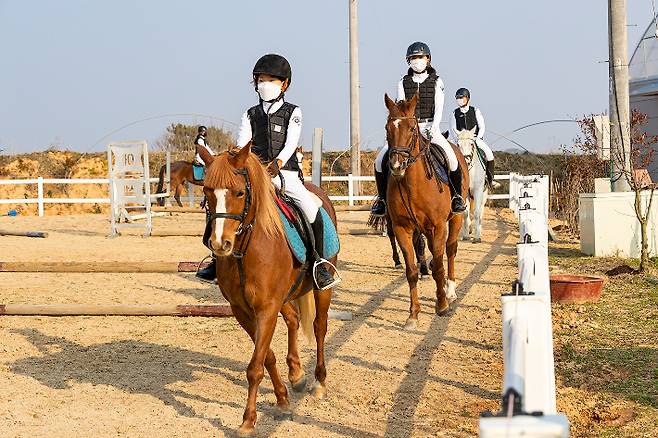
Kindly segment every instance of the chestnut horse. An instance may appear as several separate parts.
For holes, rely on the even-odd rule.
[[[173,196],[180,208],[184,205],[181,203],[180,196],[185,182],[189,182],[195,185],[201,186],[204,184],[202,180],[198,181],[193,178],[193,164],[186,161],[174,161],[170,167],[170,188],[175,192]],[[159,181],[157,186],[156,193],[165,193],[164,184],[164,176],[166,172],[166,165],[163,165],[159,172]],[[158,205],[163,206],[165,201],[164,198],[158,198]]]
[[[248,397],[242,423],[238,431],[240,435],[254,434],[256,419],[256,401],[258,389],[266,368],[272,380],[278,408],[277,418],[291,418],[291,412],[287,389],[277,369],[275,356],[270,347],[279,312],[283,317],[288,329],[288,378],[295,390],[304,390],[306,383],[298,352],[297,337],[299,325],[310,342],[315,337],[317,356],[312,394],[321,399],[326,390],[325,380],[324,345],[332,290],[315,290],[310,268],[305,271],[289,249],[275,201],[274,189],[269,175],[249,145],[239,150],[232,150],[213,157],[207,154],[201,156],[208,165],[204,186],[204,192],[208,200],[212,217],[208,223],[204,240],[217,256],[217,279],[222,295],[227,299],[237,320],[251,338],[255,346],[247,371]],[[325,193],[317,187],[306,184],[320,199],[335,225],[336,217],[333,207]],[[337,256],[329,260],[335,265]]]
[[[391,217],[394,232],[403,253],[411,299],[410,313],[404,328],[412,330],[416,327],[420,308],[417,285],[419,275],[414,253],[413,238],[414,231],[419,230],[427,239],[429,249],[433,256],[432,267],[432,276],[436,283],[436,299],[435,310],[438,315],[445,315],[449,309],[450,303],[456,299],[456,286],[454,268],[454,261],[457,251],[458,239],[463,219],[462,214],[454,215],[451,211],[451,199],[449,187],[438,179],[429,162],[429,141],[422,136],[415,111],[418,98],[416,94],[411,99],[394,102],[385,93],[384,100],[389,113],[386,125],[386,130],[390,153],[389,163],[391,174],[387,189],[388,211]],[[467,197],[469,184],[467,172],[463,172],[462,196]],[[456,146],[452,145],[462,169],[467,169],[464,158]],[[448,254],[448,279],[444,282],[445,276],[443,261],[444,251]]]

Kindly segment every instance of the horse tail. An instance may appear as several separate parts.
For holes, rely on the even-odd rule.
[[[386,217],[384,216],[377,216],[370,214],[370,215],[367,222],[367,226],[368,226],[374,230],[383,232],[385,230],[386,226]]]
[[[311,291],[294,300],[299,310],[299,314],[300,328],[309,346],[315,345],[315,341],[314,322],[316,314],[316,308],[315,304],[314,293]]]
[[[157,194],[163,193],[164,177],[164,176],[166,169],[166,165],[162,165],[160,169],[159,174],[159,179],[156,191],[156,195]],[[158,198],[157,202],[159,206],[163,206],[164,204],[164,199],[162,198]]]

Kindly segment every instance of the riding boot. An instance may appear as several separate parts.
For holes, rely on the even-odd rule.
[[[316,285],[319,290],[329,289],[337,284],[341,281],[340,277],[335,278],[329,271],[327,268],[328,261],[324,257],[324,225],[321,211],[318,210],[318,212],[314,221],[311,225],[314,235],[315,251],[314,255],[315,261],[313,265],[313,275]]]
[[[211,261],[207,267],[197,271],[196,276],[199,280],[206,281],[204,282],[214,283],[217,277],[216,272],[217,267],[216,266],[216,258],[213,253]]]
[[[386,198],[387,182],[385,174],[383,172],[379,172],[375,170],[375,177],[378,193],[378,199],[374,203],[371,209],[371,214],[374,216],[384,216],[386,212]]]
[[[488,184],[491,186],[493,182],[494,174],[494,161],[492,160],[486,162],[486,172]]]
[[[453,213],[460,213],[466,210],[466,206],[463,198],[461,194],[462,192],[462,174],[460,166],[454,171],[450,172],[450,176],[451,202],[451,208]]]
[[[216,274],[216,257],[213,252],[211,255],[212,258],[210,264],[205,268],[201,269],[197,271],[195,276],[200,280],[211,283],[214,283],[217,277]],[[210,221],[212,216],[211,214],[209,205],[205,196],[200,206],[205,209],[206,217],[206,224]]]
[[[496,181],[494,179],[494,160],[491,160],[486,162],[486,170],[488,185],[492,188],[496,188],[500,187],[500,184]]]

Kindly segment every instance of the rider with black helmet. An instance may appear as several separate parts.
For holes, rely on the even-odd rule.
[[[462,175],[456,155],[452,147],[441,133],[439,125],[442,115],[444,100],[444,83],[431,65],[431,54],[429,46],[422,42],[414,42],[408,48],[406,54],[406,60],[409,66],[408,73],[398,82],[398,100],[410,99],[414,94],[418,94],[418,101],[415,114],[422,134],[433,143],[441,147],[446,157],[450,173],[450,187],[452,199],[451,207],[453,212],[457,213],[464,212],[466,205],[461,195],[462,189]],[[379,198],[371,209],[373,215],[380,216],[385,215],[386,178],[382,164],[388,151],[388,146],[384,146],[380,151],[375,162],[375,169]]]
[[[208,144],[206,139],[207,131],[207,127],[202,125],[198,127],[198,133],[196,137],[194,142],[196,150],[196,153],[194,159],[195,164],[202,166],[206,165],[205,164],[201,157],[199,152],[199,148],[205,148],[211,155],[215,155],[214,153]]]
[[[324,230],[322,215],[317,205],[315,196],[310,193],[299,177],[299,164],[296,154],[302,126],[302,113],[299,107],[284,100],[284,94],[291,82],[291,66],[284,57],[276,54],[266,54],[257,61],[252,72],[255,89],[259,96],[259,103],[246,111],[243,115],[236,146],[240,148],[252,141],[251,149],[268,168],[276,188],[281,188],[281,177],[285,183],[285,194],[294,200],[303,212],[311,225],[315,239],[316,258],[314,266],[314,276],[318,289],[324,290],[332,287],[340,281],[340,277],[334,278],[327,268],[327,261],[323,257],[324,242],[323,238]]]
[[[477,147],[481,149],[485,156],[487,180],[489,185],[494,188],[501,185],[494,180],[494,155],[491,149],[484,141],[485,125],[483,116],[479,108],[469,105],[471,97],[469,89],[464,88],[459,88],[455,96],[458,107],[454,111],[451,120],[451,125],[450,134],[453,141],[457,142],[459,137],[458,132],[465,129],[470,130],[475,129],[475,140]]]
[[[194,161],[194,165],[199,166],[205,166],[205,163],[201,157],[200,151],[204,150],[208,151],[211,155],[215,155],[211,148],[209,146],[206,140],[207,128],[202,125],[198,127],[198,133],[194,142],[196,150]],[[213,282],[216,278],[216,260],[214,254],[211,254],[211,262],[206,268],[200,269],[196,272],[196,277],[201,280],[208,282]],[[206,221],[210,220],[210,212],[207,203],[204,201],[206,208]]]

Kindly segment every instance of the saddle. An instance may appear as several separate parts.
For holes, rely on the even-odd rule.
[[[288,244],[294,256],[300,263],[304,264],[308,261],[312,260],[315,247],[315,241],[311,225],[301,210],[291,198],[277,191],[275,199],[282,222]],[[331,219],[324,208],[321,205],[319,209],[322,215],[324,230],[324,257],[328,259],[336,255],[339,250],[339,241],[337,232]]]
[[[195,181],[203,181],[204,179],[205,174],[205,170],[204,166],[195,164],[193,164],[193,177]]]
[[[436,176],[438,180],[446,184],[449,183],[447,159],[443,150],[440,146],[433,143],[430,143],[429,152],[426,156],[427,158],[425,161],[427,175],[431,178],[432,174]]]

